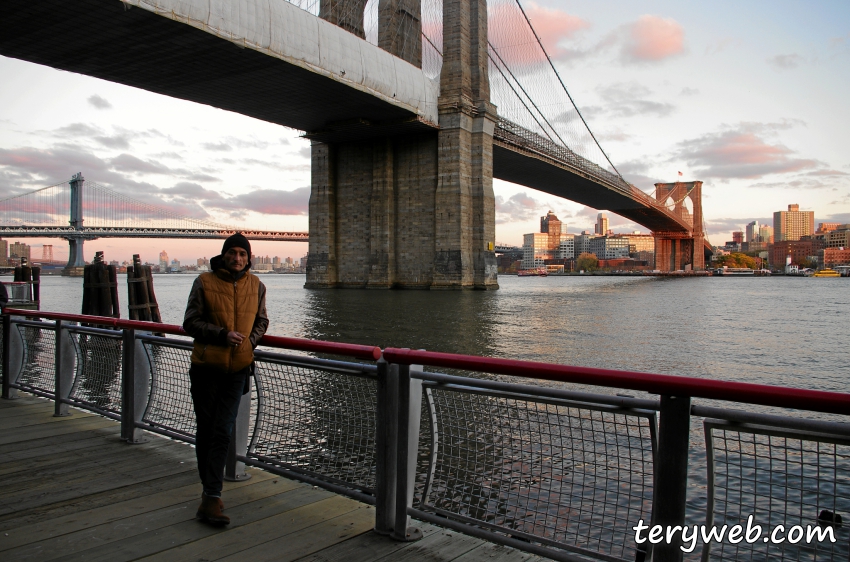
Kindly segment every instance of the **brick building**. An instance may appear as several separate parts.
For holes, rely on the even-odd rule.
[[[798,204],[792,204],[788,206],[788,211],[780,211],[774,212],[774,236],[775,242],[798,240],[805,236],[810,236],[814,234],[814,211],[800,211]]]
[[[789,240],[776,242],[770,247],[769,254],[769,262],[774,268],[784,267],[786,256],[791,255],[793,264],[799,265],[811,257],[817,257],[824,246],[823,240],[811,237],[807,237],[799,240]]]

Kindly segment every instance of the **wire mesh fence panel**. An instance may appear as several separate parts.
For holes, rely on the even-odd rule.
[[[83,404],[89,404],[103,410],[120,413],[121,409],[122,345],[120,337],[78,333],[73,333],[72,338],[77,356],[77,372],[69,398]]]
[[[375,485],[375,440],[377,387],[374,379],[310,367],[294,366],[258,360],[256,376],[260,397],[259,411],[252,448],[248,455],[264,461],[373,493]]]
[[[750,529],[759,528],[759,534],[745,535],[734,545],[727,533],[720,541],[716,535],[704,545],[703,560],[839,560],[843,562],[850,558],[850,439],[819,434],[738,425],[706,420],[705,425],[709,458],[709,512],[707,524],[718,529],[740,525],[746,530],[751,515]]]
[[[23,367],[16,383],[22,388],[38,390],[50,393],[54,393],[55,381],[55,330],[30,326],[18,325],[23,342]]]
[[[426,510],[480,524],[522,539],[614,559],[634,560],[636,548],[631,528],[641,520],[650,521],[653,486],[654,415],[623,410],[588,409],[527,399],[433,388],[428,390],[432,401],[438,442],[431,486],[421,504]]]
[[[144,346],[149,358],[151,367],[151,391],[147,409],[141,421],[193,438],[196,430],[196,421],[190,391],[190,383],[189,374],[191,350],[181,347],[173,347],[146,342]]]

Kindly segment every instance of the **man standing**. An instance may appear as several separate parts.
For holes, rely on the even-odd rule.
[[[182,327],[194,340],[190,371],[191,393],[197,421],[196,452],[199,473],[203,488],[202,501],[196,515],[199,520],[217,525],[226,525],[231,521],[223,512],[224,507],[221,498],[224,469],[232,432],[242,395],[247,391],[254,349],[268,327],[265,299],[266,289],[256,276],[249,272],[251,251],[249,241],[239,232],[225,239],[221,254],[210,260],[211,272],[199,275],[192,286]]]

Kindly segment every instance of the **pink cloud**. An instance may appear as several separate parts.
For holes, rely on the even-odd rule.
[[[561,10],[546,8],[530,2],[525,9],[527,15],[548,53],[554,58],[558,58],[569,52],[560,45],[562,41],[573,38],[578,32],[591,27],[590,23],[576,16],[571,15]]]
[[[766,141],[753,130],[759,128],[745,123],[737,129],[729,130],[680,143],[681,149],[675,158],[685,161],[703,177],[723,178],[754,179],[773,174],[784,174],[818,170],[822,166],[817,160],[795,157],[795,152],[780,144],[772,144]]]
[[[625,60],[640,62],[657,62],[684,52],[684,30],[680,24],[671,18],[663,18],[651,15],[643,15],[635,22],[628,26],[628,37],[623,47],[622,55]]]
[[[537,64],[546,60],[531,29],[527,26],[519,9],[513,3],[493,5],[488,11],[488,32],[489,40],[501,58],[512,70]],[[564,59],[579,55],[579,51],[564,46],[564,42],[574,38],[577,33],[592,26],[590,23],[578,17],[557,9],[546,8],[531,2],[525,6],[526,14],[549,55],[555,59]]]

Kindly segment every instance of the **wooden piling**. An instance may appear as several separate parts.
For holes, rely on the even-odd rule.
[[[140,256],[136,253],[133,257],[133,266],[128,268],[128,296],[130,315],[130,319],[157,322],[162,322],[153,288],[153,280],[151,266],[141,265]]]
[[[94,263],[84,266],[84,278],[82,312],[84,314],[120,318],[120,312],[117,287],[117,272],[115,266],[107,265],[104,261],[103,252],[96,252]]]

